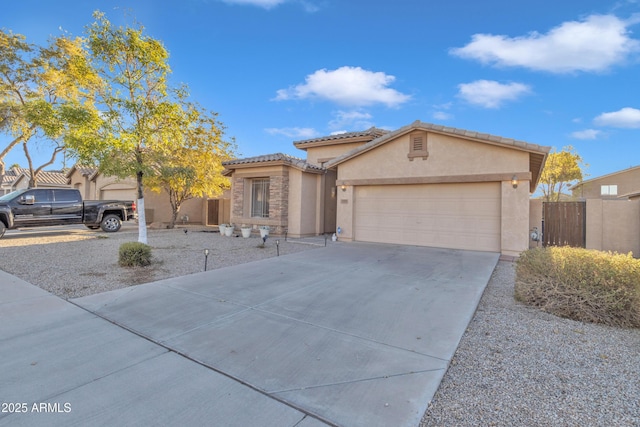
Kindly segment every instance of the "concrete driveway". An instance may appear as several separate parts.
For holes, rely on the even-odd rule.
[[[499,254],[418,247],[338,242],[328,247],[85,297],[67,302],[6,274],[0,273],[0,386],[2,402],[27,403],[27,413],[0,413],[0,425],[116,425],[322,426],[417,426],[440,382],[498,260]],[[33,411],[34,403],[52,411]]]

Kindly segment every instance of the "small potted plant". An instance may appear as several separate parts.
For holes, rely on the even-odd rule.
[[[241,227],[242,238],[249,238],[251,235],[252,227],[249,225],[243,224]]]
[[[219,231],[221,236],[224,236],[227,225],[227,224],[222,223],[224,224],[219,224]]]
[[[263,239],[267,236],[269,235],[270,227],[266,225],[264,225],[259,227],[260,235],[261,238]]]
[[[233,235],[234,229],[234,225],[230,223],[231,224],[227,224],[225,228],[225,236],[230,237]]]

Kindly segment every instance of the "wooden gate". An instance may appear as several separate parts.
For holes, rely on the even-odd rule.
[[[560,246],[585,247],[586,243],[586,202],[543,202],[543,246]]]
[[[207,202],[207,225],[219,225],[219,199],[208,199]]]

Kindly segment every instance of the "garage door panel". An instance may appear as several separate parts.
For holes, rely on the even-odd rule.
[[[101,190],[101,200],[135,200],[135,189],[108,189],[106,190]]]
[[[355,240],[489,251],[500,251],[500,214],[501,204],[499,183],[474,183],[472,184],[437,184],[374,186],[356,187],[355,200],[354,236]]]

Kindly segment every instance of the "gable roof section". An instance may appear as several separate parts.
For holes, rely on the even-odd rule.
[[[66,176],[68,178],[70,178],[76,170],[82,177],[89,177],[89,179],[93,179],[99,172],[98,168],[90,166],[86,166],[77,164],[67,171]]]
[[[41,185],[54,186],[67,186],[68,184],[67,177],[65,173],[61,171],[41,171],[37,174],[38,179],[37,183]],[[3,178],[3,183],[7,182],[8,183],[16,184],[22,179],[29,179],[31,175],[29,169],[25,168],[12,168],[11,170],[6,172]]]
[[[276,154],[271,154],[232,160],[223,162],[221,163],[226,169],[231,170],[242,168],[277,165],[285,165],[290,166],[305,172],[320,173],[324,172],[323,168],[310,164],[304,160],[296,157],[281,153],[274,153]]]
[[[296,141],[293,142],[295,147],[303,150],[312,147],[358,142],[367,142],[380,137],[390,132],[386,130],[373,127],[366,130],[361,131],[342,133],[311,139]]]
[[[593,182],[598,181],[602,179],[614,177],[617,175],[633,172],[640,169],[640,165],[632,167],[611,173],[597,177],[586,180],[581,181],[569,187],[568,189],[571,190],[578,188],[584,184]]]
[[[395,131],[387,133],[326,163],[325,168],[331,168],[351,159],[401,136],[417,129],[429,132],[452,136],[468,140],[524,151],[529,152],[529,168],[532,174],[530,190],[534,191],[537,185],[546,157],[549,152],[551,147],[533,144],[522,141],[502,137],[489,134],[422,122],[418,120]]]

